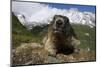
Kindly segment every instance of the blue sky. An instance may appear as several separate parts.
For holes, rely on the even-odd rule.
[[[63,4],[51,3],[44,3],[47,4],[51,7],[61,9],[65,9],[76,8],[80,11],[84,12],[85,11],[95,13],[96,11],[96,6],[90,6],[84,5],[80,5],[68,4]]]

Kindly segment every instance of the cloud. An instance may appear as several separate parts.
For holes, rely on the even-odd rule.
[[[46,24],[50,23],[50,22],[52,19],[54,15],[63,15],[69,17],[71,23],[81,24],[85,24],[91,26],[95,26],[95,14],[94,14],[90,12],[80,12],[77,8],[63,9],[54,8],[49,6],[50,5],[37,3],[27,2],[18,2],[12,1],[12,12],[14,12],[17,16],[23,25],[35,25]],[[23,17],[24,16],[26,17]]]

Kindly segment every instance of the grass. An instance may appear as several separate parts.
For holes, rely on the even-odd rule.
[[[26,30],[28,29],[22,25],[14,14],[12,12],[12,48],[14,48],[14,49],[19,46],[20,46],[21,43],[29,43],[33,42],[42,43],[42,40],[44,36],[44,32],[41,30],[45,28],[38,27],[38,26],[33,28],[30,32],[30,30]]]
[[[96,47],[96,32],[95,34],[96,30],[95,32],[95,27],[93,28],[89,28],[91,27],[84,25],[86,26],[82,25],[73,25],[73,27],[75,31],[78,36],[78,37],[81,42],[80,47],[84,49],[90,48],[88,49],[93,50],[95,51]],[[87,36],[87,34],[88,34],[88,35]]]
[[[43,44],[42,43],[43,38],[47,32],[47,27],[43,26],[45,27],[40,27],[38,26],[34,27],[31,31],[27,30],[18,20],[12,13],[12,44],[13,48],[19,47],[18,46],[22,43],[26,43],[35,42]],[[95,51],[96,47],[96,41],[95,43],[96,39],[95,35],[96,35],[95,31],[95,27],[93,28],[88,27],[90,26],[82,25],[78,25],[72,24],[72,26],[74,29],[78,37],[81,42],[80,46],[78,47],[85,49],[89,49]]]
[[[47,32],[48,26],[42,26],[44,27],[37,26],[32,28],[34,29],[30,30],[26,30],[28,29],[22,25],[18,20],[17,17],[12,14],[12,46],[13,50],[14,50],[16,51],[12,53],[14,53],[13,56],[13,64],[24,64],[29,62],[32,61],[31,63],[34,64],[38,64],[38,62],[42,64],[44,64],[45,59],[46,57],[46,61],[49,61],[45,63],[52,63],[55,62],[53,63],[71,62],[87,61],[93,61],[97,60],[95,59],[96,55],[95,57],[96,43],[96,35],[95,31],[96,33],[95,27],[93,28],[88,27],[90,26],[82,25],[78,25],[72,24],[72,26],[74,29],[74,30],[78,37],[81,42],[80,46],[79,44],[80,49],[81,49],[79,54],[74,54],[68,55],[58,54],[56,58],[49,56],[48,58],[48,56],[45,51],[45,50],[33,49],[33,46],[38,45],[36,44],[35,45],[30,43],[39,43],[42,44],[42,41]],[[23,43],[24,43],[24,45],[20,45]],[[25,44],[26,42],[26,46]],[[35,51],[37,50],[37,52]],[[21,58],[21,62],[20,60]],[[53,62],[52,61],[53,59]]]

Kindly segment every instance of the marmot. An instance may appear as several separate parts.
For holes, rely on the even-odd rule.
[[[75,46],[80,44],[80,42],[77,37],[69,21],[68,17],[60,15],[55,15],[48,28],[48,32],[44,39],[43,38],[43,42],[45,46],[44,45],[45,50],[47,50],[50,54],[51,55],[56,56],[57,53],[61,53],[68,54],[74,52],[76,48],[77,47]]]

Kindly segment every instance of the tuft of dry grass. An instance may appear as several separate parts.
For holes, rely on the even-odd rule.
[[[41,44],[35,43],[22,43],[24,44],[20,44],[22,45],[20,46],[14,50],[13,49],[12,59],[13,65],[22,65],[35,64],[40,64],[45,63],[46,58],[47,54],[46,53],[48,52],[44,51],[43,46],[39,45]]]
[[[96,60],[95,56],[96,58],[95,53],[95,51],[90,51],[83,49],[79,49],[81,50],[77,53],[74,52],[74,53],[68,55],[62,54],[61,53],[56,55],[55,57],[49,56],[48,52],[45,50],[44,50],[43,46],[42,46],[38,43],[22,43],[21,46],[20,46],[13,50],[12,59],[13,65],[22,65],[37,64],[41,64],[54,63],[73,62],[88,61],[95,61]]]

